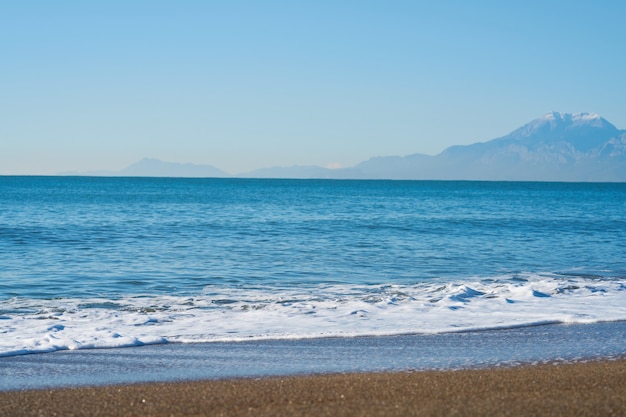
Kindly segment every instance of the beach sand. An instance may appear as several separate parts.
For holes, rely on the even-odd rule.
[[[532,415],[569,416],[626,416],[626,359],[585,363],[529,366],[472,370],[336,374],[236,379],[190,382],[160,383],[0,392],[0,416],[261,416],[479,416],[492,415],[528,416]]]

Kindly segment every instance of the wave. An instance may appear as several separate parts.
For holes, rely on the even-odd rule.
[[[3,301],[0,311],[0,357],[59,350],[135,346],[149,344],[336,337],[375,336],[405,334],[431,334],[509,328],[551,323],[591,323],[626,320],[626,285],[623,278],[598,278],[586,276],[563,276],[552,274],[528,274],[457,282],[432,282],[407,285],[320,285],[291,288],[276,286],[252,287],[206,287],[196,296],[134,296],[110,298],[11,299]]]

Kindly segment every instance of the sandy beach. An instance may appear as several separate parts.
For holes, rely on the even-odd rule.
[[[323,416],[473,416],[496,415],[524,416],[537,415],[566,416],[613,416],[626,415],[626,360],[622,360],[569,364],[527,366],[473,370],[335,374],[300,376],[234,379],[177,383],[158,383],[0,392],[0,416],[192,416],[196,415],[231,416],[296,416],[300,415]]]

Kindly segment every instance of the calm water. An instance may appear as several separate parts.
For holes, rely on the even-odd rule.
[[[170,342],[297,338],[413,333],[431,333],[490,328],[505,328],[548,322],[590,322],[626,320],[626,184],[289,180],[27,177],[0,177],[0,355],[80,348],[124,346]]]

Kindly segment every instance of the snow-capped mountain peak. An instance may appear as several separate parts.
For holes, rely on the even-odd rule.
[[[538,119],[550,120],[573,121],[589,121],[602,119],[601,116],[596,113],[590,112],[584,112],[572,113],[558,112],[555,111],[548,113]]]
[[[584,130],[586,136],[594,136],[609,137],[619,132],[616,127],[596,113],[581,112],[577,113],[550,112],[530,122],[508,135],[509,138],[521,139],[536,136],[546,137],[546,135],[556,137],[560,137],[564,135],[569,136],[568,132],[574,130],[579,134]]]
[[[598,114],[586,112],[571,113],[557,112],[554,111],[543,115],[529,124],[543,124],[548,123],[554,126],[561,125],[575,125],[573,126],[589,125],[601,126],[612,125]]]

